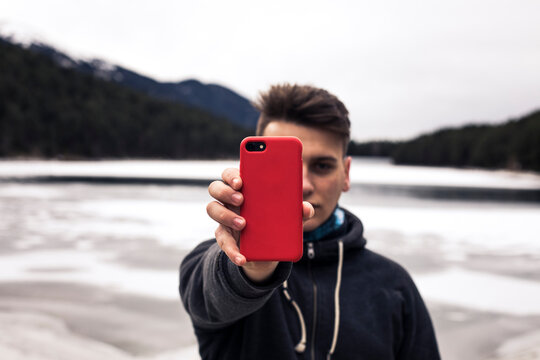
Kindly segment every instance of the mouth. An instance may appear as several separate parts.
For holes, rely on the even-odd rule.
[[[321,205],[319,204],[313,203],[309,201],[308,201],[312,206],[314,209],[315,210],[319,209],[320,207],[321,209]],[[306,201],[308,200],[303,200]]]

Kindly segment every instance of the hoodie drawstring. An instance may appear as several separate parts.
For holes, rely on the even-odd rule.
[[[299,353],[304,353],[306,346],[306,329],[305,322],[300,309],[297,303],[293,300],[288,291],[287,280],[283,284],[283,293],[287,299],[292,305],[295,309],[297,313],[299,320],[301,328],[301,338],[299,343],[295,347],[295,351]]]
[[[339,249],[339,255],[336,285],[334,295],[335,310],[334,327],[333,336],[330,350],[327,355],[327,360],[330,360],[336,348],[339,331],[340,315],[340,291],[342,275],[343,261],[344,254],[343,243],[340,239],[338,243]],[[306,346],[306,328],[304,319],[300,308],[290,295],[288,289],[288,283],[286,280],[283,284],[283,293],[286,298],[292,305],[297,313],[301,329],[301,338],[299,342],[295,347],[295,351],[299,353],[304,353]]]

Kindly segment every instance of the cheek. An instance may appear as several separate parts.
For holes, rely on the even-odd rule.
[[[342,182],[337,176],[332,178],[324,179],[319,186],[321,194],[326,200],[331,201],[338,197],[341,192],[342,186]]]

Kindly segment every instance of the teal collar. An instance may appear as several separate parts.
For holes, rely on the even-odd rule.
[[[309,242],[318,241],[324,238],[328,235],[340,229],[345,222],[345,213],[338,205],[330,217],[322,224],[318,227],[312,231],[303,233],[303,242]]]

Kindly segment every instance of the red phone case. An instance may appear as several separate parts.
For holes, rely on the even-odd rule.
[[[245,200],[239,213],[246,219],[246,225],[240,236],[240,251],[248,261],[267,261],[271,260],[286,261],[298,261],[302,256],[303,247],[302,212],[302,143],[298,138],[285,136],[275,137],[248,137],[243,140],[240,147],[240,173],[243,183],[242,192]],[[246,145],[252,141],[264,142],[266,146],[263,151],[248,151]]]

